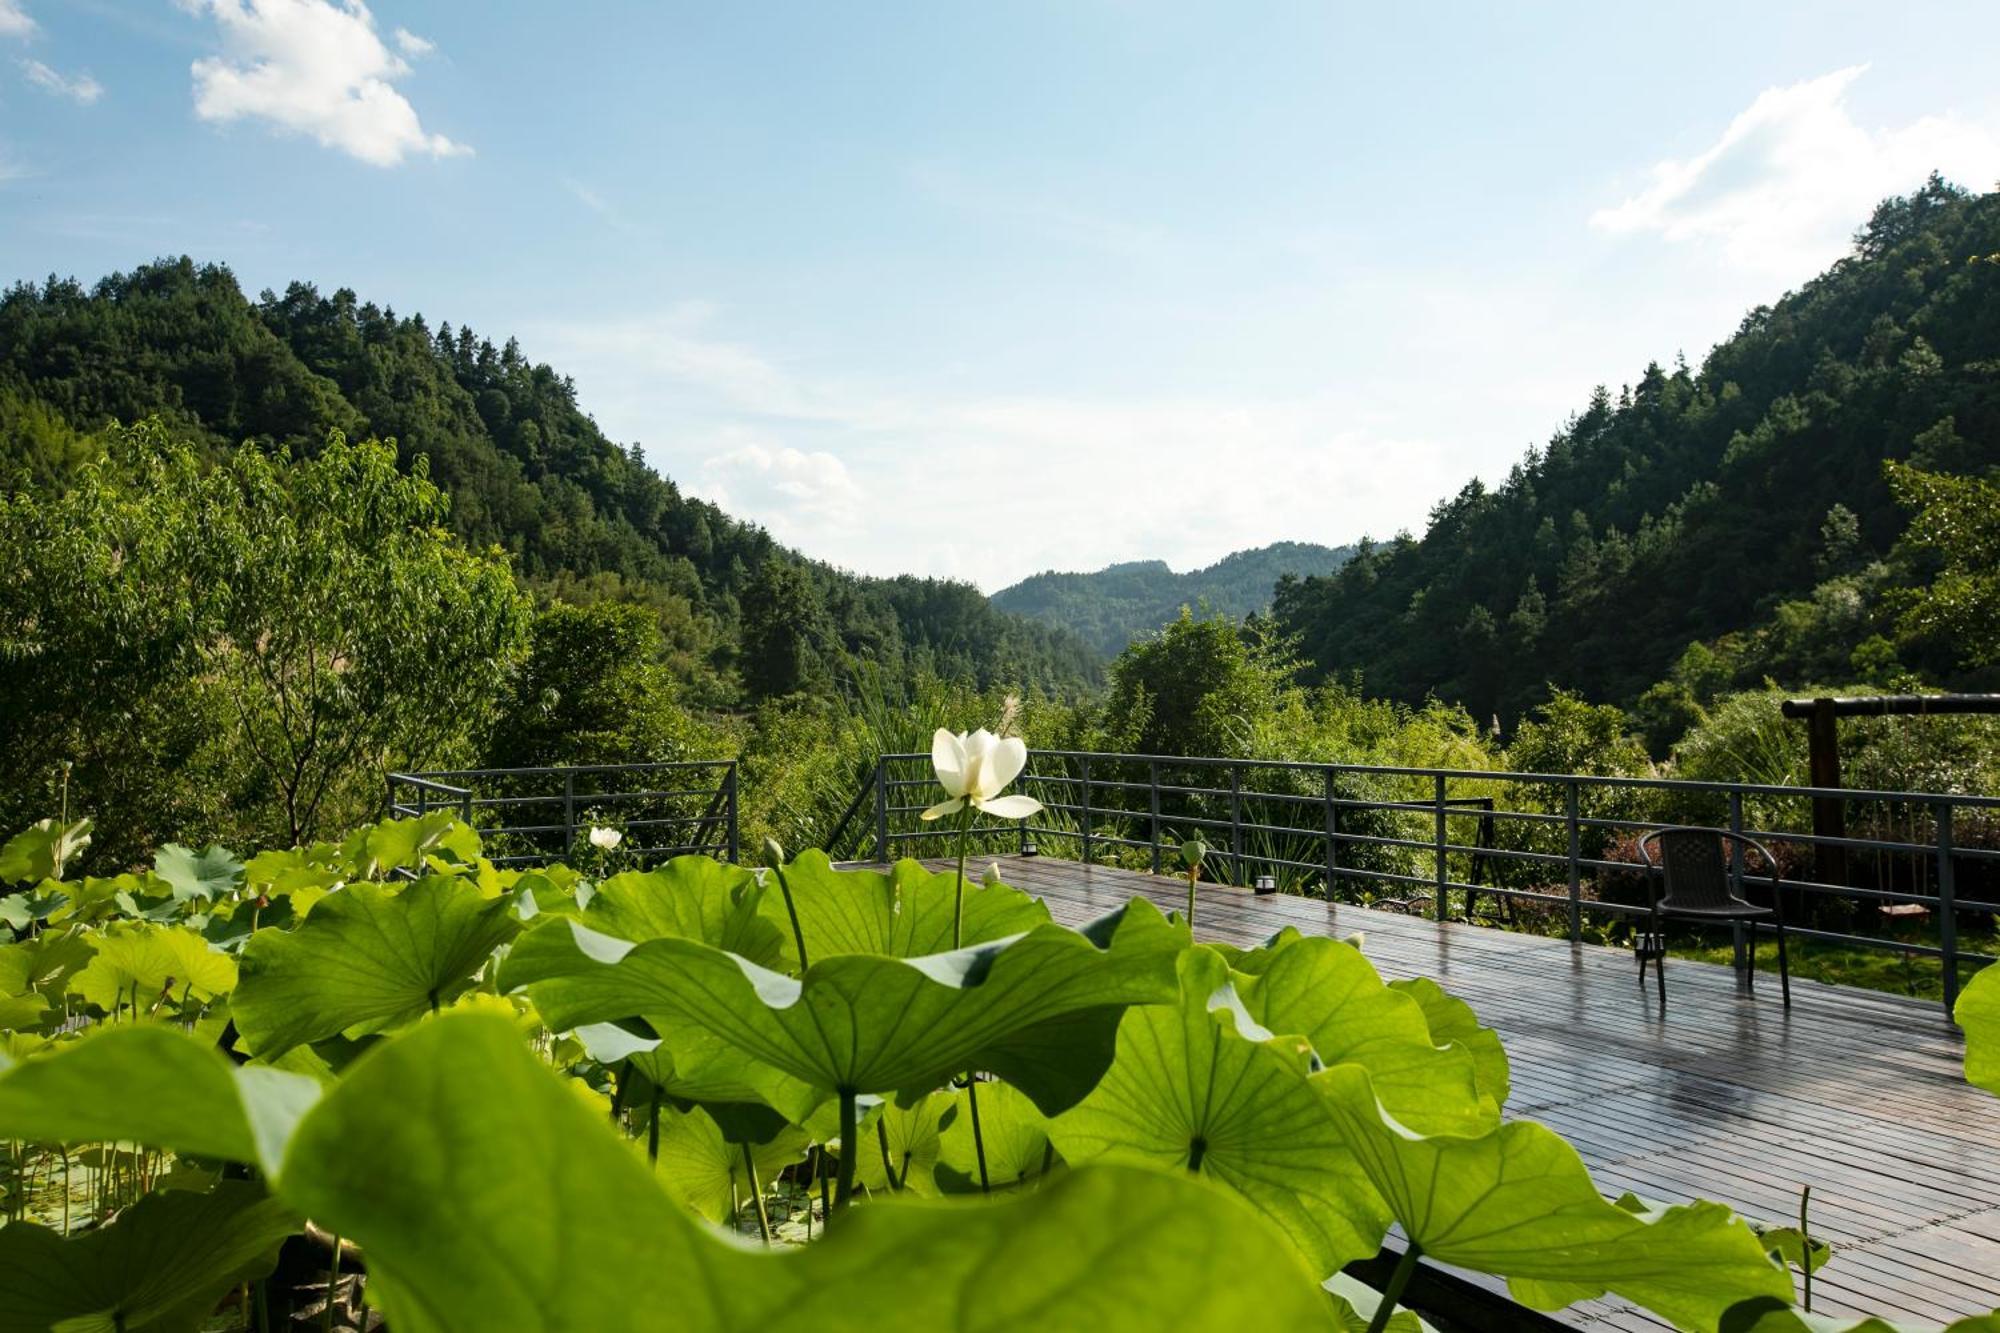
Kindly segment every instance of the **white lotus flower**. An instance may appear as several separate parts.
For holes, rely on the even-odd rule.
[[[593,826],[588,834],[591,845],[605,851],[610,851],[618,847],[624,838],[622,832],[613,827]]]
[[[1024,769],[1028,752],[1024,741],[1015,737],[1001,738],[984,729],[956,735],[940,727],[933,737],[932,758],[936,775],[948,798],[922,812],[922,819],[933,820],[969,807],[987,815],[1003,819],[1026,819],[1040,812],[1044,806],[1036,799],[1020,794],[1003,796],[999,793]]]

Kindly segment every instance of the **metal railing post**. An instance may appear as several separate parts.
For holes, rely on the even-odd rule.
[[[1953,806],[1948,801],[1939,801],[1936,806],[1937,887],[1939,936],[1941,953],[1943,1004],[1948,1017],[1953,1013],[1958,993],[1957,938],[1956,932]]]
[[[572,769],[564,768],[564,789],[563,793],[565,833],[564,851],[566,856],[574,845],[576,829],[575,808],[575,775]]]
[[[875,859],[885,865],[890,863],[887,788],[887,756],[878,756],[874,774],[875,794]]]
[[[1230,768],[1231,872],[1234,881],[1240,885],[1242,880],[1241,777],[1240,769],[1233,763]]]
[[[1739,838],[1743,831],[1743,806],[1741,789],[1737,788],[1729,792],[1729,829],[1739,837],[1730,839],[1730,889],[1738,898],[1743,896],[1742,878],[1744,864],[1743,845]],[[1740,981],[1745,975],[1745,930],[1743,920],[1732,920],[1733,957]],[[1751,955],[1748,966],[1754,970],[1755,931],[1751,935]],[[1775,865],[1770,868],[1775,879],[1778,870]]]
[[[1090,794],[1090,764],[1087,755],[1079,758],[1081,797],[1081,859],[1087,865],[1093,863],[1093,831]]]
[[[1338,842],[1338,808],[1336,801],[1335,770],[1329,766],[1323,770],[1324,784],[1324,807],[1326,838],[1325,859],[1327,876],[1326,897],[1329,902],[1334,900],[1339,867]]]
[[[1162,871],[1162,851],[1161,840],[1159,775],[1157,762],[1153,761],[1149,763],[1149,803],[1151,834],[1151,873],[1157,877]]]
[[[1435,839],[1434,858],[1435,895],[1434,910],[1435,919],[1441,922],[1447,918],[1448,871],[1447,850],[1447,816],[1446,812],[1447,778],[1440,772],[1435,778],[1434,793],[1435,810],[1434,817],[1434,829]]]
[[[738,764],[733,760],[728,762],[724,779],[726,786],[726,829],[728,860],[733,863],[740,861],[740,849],[738,811]]]
[[[1567,836],[1568,902],[1569,930],[1571,943],[1581,943],[1581,840],[1578,784],[1573,778],[1565,783],[1565,812]]]

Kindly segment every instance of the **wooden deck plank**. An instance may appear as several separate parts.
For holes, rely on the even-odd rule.
[[[1816,1308],[1940,1322],[2000,1306],[2000,1102],[1964,1084],[1961,1038],[1933,1002],[1794,979],[1792,1009],[1782,1008],[1775,977],[1758,976],[1754,997],[1744,995],[1727,967],[1674,960],[1667,970],[1668,1008],[1663,1015],[1626,951],[1309,899],[1203,885],[1196,913],[1200,938],[1254,946],[1289,924],[1308,934],[1364,937],[1363,949],[1386,979],[1428,975],[1468,1002],[1503,1037],[1515,1071],[1509,1115],[1542,1120],[1570,1139],[1607,1193],[1627,1190],[1667,1203],[1709,1197],[1765,1221],[1790,1221],[1802,1186],[1812,1185],[1814,1228],[1837,1246],[1834,1261],[1815,1278]],[[1143,894],[1168,911],[1185,905],[1184,881],[1051,858],[997,857],[1004,879],[1045,899],[1055,919],[1078,925]],[[1653,1330],[1662,1322],[1615,1299],[1579,1304],[1561,1317],[1578,1328]]]

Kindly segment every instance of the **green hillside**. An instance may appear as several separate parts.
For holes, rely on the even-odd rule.
[[[1333,572],[1351,555],[1353,547],[1332,548],[1304,542],[1283,542],[1233,553],[1208,567],[1178,574],[1160,560],[1121,563],[1090,573],[1042,572],[993,595],[992,602],[999,609],[1073,631],[1107,656],[1115,656],[1138,635],[1158,629],[1185,607],[1206,603],[1214,611],[1238,618],[1270,608],[1274,586],[1283,575],[1310,576]]]
[[[801,576],[775,651],[823,683],[871,665],[897,675],[920,670],[977,681],[1070,690],[1092,686],[1101,671],[1095,654],[1072,635],[995,613],[971,585],[922,578],[860,578],[781,547],[766,531],[683,493],[631,447],[609,440],[580,405],[570,378],[528,358],[512,339],[498,346],[465,327],[402,315],[343,289],[326,296],[303,282],[250,301],[227,268],[180,259],[146,265],[87,287],[69,278],[15,286],[0,298],[0,490],[48,482],[96,450],[82,437],[109,424],[158,416],[211,451],[251,439],[309,456],[334,433],[394,440],[406,468],[421,458],[450,499],[449,524],[470,546],[503,548],[521,577],[542,593],[576,601],[633,601],[656,612],[682,674],[701,697],[727,705],[809,682],[742,661],[747,595],[769,593],[782,568]]]
[[[1911,511],[1892,494],[1884,460],[1906,460],[1931,473],[1990,477],[2000,463],[2000,194],[1970,195],[1934,178],[1916,194],[1884,202],[1857,235],[1853,252],[1797,291],[1754,311],[1697,366],[1655,364],[1616,394],[1603,389],[1493,489],[1475,480],[1434,508],[1426,533],[1365,546],[1336,573],[1290,581],[1279,587],[1275,612],[1323,678],[1360,678],[1368,691],[1413,703],[1433,694],[1511,724],[1553,685],[1642,710],[1655,742],[1671,737],[1701,703],[1727,688],[1827,680],[1992,685],[1992,668],[1911,606],[1938,567],[1938,546],[1904,542]]]

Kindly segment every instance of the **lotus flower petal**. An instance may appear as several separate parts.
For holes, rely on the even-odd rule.
[[[964,795],[967,789],[965,784],[966,756],[962,738],[940,727],[934,734],[931,755],[937,779],[948,795],[955,797]]]
[[[979,803],[979,809],[985,814],[1002,819],[1026,819],[1038,813],[1043,809],[1042,803],[1027,795],[1015,794],[995,798]]]
[[[996,795],[1016,779],[1024,769],[1027,759],[1026,742],[1016,736],[997,740],[982,773],[985,795]]]
[[[922,812],[921,819],[931,821],[957,812],[966,805],[966,799],[961,796],[955,796],[950,799],[932,806]]]

